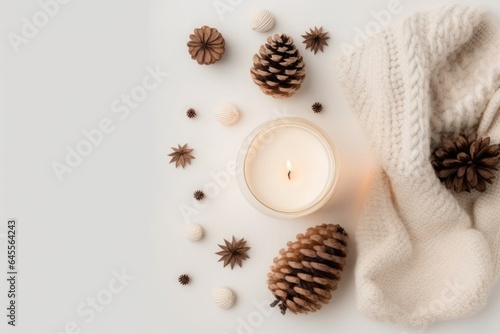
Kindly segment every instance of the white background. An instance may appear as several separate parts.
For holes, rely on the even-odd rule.
[[[341,54],[340,43],[352,44],[357,32],[376,22],[371,13],[387,9],[389,0],[329,1],[308,1],[220,0],[232,7],[220,17],[212,0],[183,1],[75,0],[60,6],[59,12],[16,53],[7,37],[8,32],[21,33],[23,17],[30,18],[41,10],[37,0],[0,0],[1,51],[0,70],[1,135],[0,268],[5,268],[6,222],[11,216],[19,219],[19,314],[17,328],[7,327],[3,310],[0,316],[2,333],[6,327],[9,333],[71,333],[64,327],[74,322],[81,333],[333,333],[499,333],[500,290],[497,284],[486,308],[473,317],[441,323],[422,330],[410,330],[367,320],[356,309],[353,276],[356,255],[353,241],[346,271],[333,300],[318,313],[303,315],[261,312],[256,305],[272,300],[266,284],[266,274],[279,249],[308,227],[325,222],[342,223],[354,241],[356,221],[351,216],[357,203],[346,196],[364,180],[357,166],[369,162],[362,149],[364,140],[344,102],[334,74],[334,62]],[[343,154],[348,171],[338,195],[327,207],[308,217],[290,221],[271,219],[252,208],[241,195],[235,177],[197,207],[191,193],[212,183],[214,174],[222,175],[248,133],[264,121],[284,113],[308,118],[328,132]],[[262,94],[250,79],[251,58],[268,35],[251,31],[248,18],[252,10],[267,8],[274,13],[278,23],[269,33],[288,33],[293,37],[307,64],[307,78],[300,92],[288,100],[275,100]],[[226,53],[222,61],[210,66],[200,66],[188,56],[186,43],[192,30],[203,25],[215,26],[226,38]],[[111,119],[115,128],[60,183],[51,166],[55,161],[64,163],[68,145],[74,149],[84,138],[82,131],[96,128],[104,117]],[[114,100],[141,84],[149,65],[170,75],[124,119],[110,108]],[[123,271],[134,277],[91,321],[76,312],[77,305],[106,292],[114,271]],[[214,252],[218,251],[217,244],[233,236],[246,238],[251,249],[243,268],[223,268]],[[304,49],[300,35],[313,26],[322,26],[331,33],[330,46],[316,55]],[[218,124],[213,115],[216,105],[226,102],[237,104],[243,114],[239,122],[230,128]],[[236,307],[220,311],[211,301],[211,290],[218,285],[229,285],[238,295]],[[170,147],[186,143],[193,147],[196,158],[185,170],[168,163]],[[391,23],[418,10],[454,1],[432,0],[418,1],[400,0],[401,12],[390,16]],[[185,240],[182,229],[188,219],[205,227],[206,237],[196,244]],[[485,6],[500,24],[500,4],[493,0],[460,2]],[[187,272],[193,279],[189,286],[179,286],[177,276]],[[325,105],[324,113],[314,114],[308,107],[317,100]],[[5,279],[0,280],[0,306],[7,304]],[[185,117],[187,107],[197,108],[199,116],[192,120]]]

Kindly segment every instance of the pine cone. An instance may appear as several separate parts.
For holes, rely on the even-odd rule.
[[[431,163],[434,168],[439,179],[444,182],[448,189],[453,189],[457,192],[465,191],[470,192],[475,189],[483,193],[486,189],[486,183],[491,183],[495,176],[492,171],[497,169],[496,167],[499,161],[500,151],[500,145],[490,145],[490,137],[480,138],[479,139],[476,132],[472,132],[467,137],[461,133],[456,140],[444,139],[442,147],[435,150],[431,157]]]
[[[337,290],[337,283],[340,279],[348,252],[347,247],[348,235],[340,225],[323,224],[315,227],[308,228],[305,235],[298,233],[296,241],[287,243],[288,250],[281,249],[279,258],[274,259],[274,264],[268,276],[268,287],[277,299],[270,305],[274,308],[278,303],[283,315],[288,308],[292,313],[305,313],[317,311],[331,299],[331,291]]]
[[[253,80],[265,94],[270,95],[276,98],[284,98],[292,96],[297,92],[305,78],[305,64],[291,37],[285,34],[279,35],[277,34],[268,38],[266,44],[261,46],[259,50],[259,54],[255,54],[253,58],[253,66],[250,71]]]
[[[190,40],[187,44],[191,58],[197,61],[201,65],[208,65],[220,60],[225,51],[225,42],[223,36],[217,29],[206,26],[203,26],[194,30],[194,33],[189,36]]]

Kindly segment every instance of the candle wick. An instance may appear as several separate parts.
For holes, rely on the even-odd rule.
[[[290,177],[291,174],[291,171],[288,171],[288,178],[291,179],[291,175]]]

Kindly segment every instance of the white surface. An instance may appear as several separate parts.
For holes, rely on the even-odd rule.
[[[435,325],[423,331],[402,329],[364,319],[355,309],[353,277],[355,249],[351,247],[350,261],[340,286],[331,303],[319,312],[305,316],[269,314],[263,302],[270,299],[265,276],[278,250],[309,226],[330,220],[343,224],[352,237],[356,222],[343,219],[342,198],[309,217],[292,221],[272,220],[252,208],[241,195],[234,176],[226,177],[242,140],[255,127],[273,116],[287,114],[302,116],[319,124],[343,151],[363,141],[353,120],[345,106],[333,72],[334,59],[341,55],[340,42],[353,44],[358,30],[376,26],[371,12],[387,9],[388,1],[278,1],[220,0],[231,8],[221,21],[211,0],[171,1],[89,0],[68,2],[16,55],[5,35],[11,31],[19,33],[24,20],[41,10],[37,0],[3,0],[0,4],[2,35],[0,64],[1,104],[0,265],[4,269],[6,218],[17,217],[20,224],[19,328],[7,328],[2,312],[1,333],[61,333],[73,321],[83,333],[362,333],[497,333],[500,329],[500,290],[497,284],[487,307],[474,317]],[[306,60],[308,76],[301,91],[289,100],[274,100],[263,95],[250,79],[251,58],[267,35],[250,30],[249,14],[265,6],[275,14],[278,23],[269,33],[284,32],[293,35]],[[226,38],[227,53],[220,63],[202,67],[189,58],[185,44],[193,29],[204,24],[216,26]],[[50,165],[55,161],[64,161],[68,145],[73,149],[86,138],[81,131],[98,128],[103,118],[109,118],[115,127],[60,184]],[[251,249],[243,268],[224,269],[216,256],[217,244],[233,235],[246,238]],[[134,93],[148,74],[147,65],[171,73],[140,104],[127,107],[123,102],[112,109],[113,102]],[[105,295],[121,268],[134,277],[92,319],[77,312],[80,305]],[[304,51],[299,35],[316,24],[330,31],[332,38],[324,54]],[[193,164],[182,171],[167,163],[170,146],[187,143],[196,149]],[[242,112],[242,118],[232,127],[221,126],[212,113],[221,102],[234,102]],[[230,311],[216,308],[211,298],[212,288],[222,285],[230,286],[237,293],[237,303]],[[185,220],[180,210],[206,229],[204,239],[192,243],[183,236]],[[401,0],[402,12],[382,20],[396,20],[418,9],[452,1],[419,1]],[[496,1],[462,1],[487,6],[500,24],[500,4]],[[206,185],[214,196],[196,204],[191,192]],[[316,100],[325,104],[325,112],[315,115],[308,108]],[[193,281],[186,287],[177,284],[178,274],[189,273]],[[188,107],[195,107],[200,115],[191,121],[183,114]],[[5,302],[6,281],[0,280],[0,304]],[[247,322],[255,326],[243,328]]]
[[[0,234],[5,233],[6,219],[15,216],[19,221],[19,326],[14,329],[7,326],[4,310],[7,301],[4,274],[6,255],[6,240],[0,236],[0,266],[2,274],[0,282],[0,333],[59,333],[72,328],[72,321],[82,333],[140,333],[148,322],[148,297],[146,288],[151,281],[149,271],[150,256],[148,227],[151,194],[148,181],[151,168],[150,111],[145,100],[131,112],[128,118],[120,119],[110,108],[110,104],[122,94],[130,94],[131,89],[142,82],[148,63],[148,6],[136,1],[109,0],[104,2],[95,0],[74,0],[59,8],[59,12],[15,54],[6,36],[8,32],[22,33],[23,17],[30,19],[42,10],[37,0],[10,1],[0,1],[1,40],[0,45],[1,118],[0,191]],[[74,149],[78,143],[86,140],[81,131],[95,129],[103,118],[112,119],[115,131],[105,135],[101,143],[60,183],[51,167],[53,161],[64,162],[67,145]],[[136,277],[120,292],[112,295],[112,300],[102,308],[98,305],[94,319],[88,314],[87,298],[105,298],[113,279],[113,269]],[[166,93],[160,86],[154,94]],[[82,302],[83,308],[79,315],[76,309]]]

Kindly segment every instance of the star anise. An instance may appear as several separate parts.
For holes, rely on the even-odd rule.
[[[314,26],[314,29],[310,28],[310,31],[305,34],[306,35],[301,35],[304,39],[303,43],[307,44],[306,45],[306,49],[310,48],[315,55],[319,50],[323,52],[323,47],[328,46],[327,41],[330,37],[328,36],[328,32],[323,32],[323,27],[318,28]]]
[[[250,248],[246,246],[246,242],[243,238],[236,242],[234,235],[231,242],[224,239],[225,245],[217,245],[223,250],[216,253],[216,254],[221,256],[219,261],[224,261],[224,267],[230,264],[232,270],[234,267],[236,263],[242,268],[242,262],[249,257],[246,253]]]
[[[186,144],[181,147],[182,146],[178,145],[178,148],[172,147],[173,152],[168,155],[172,157],[172,158],[169,163],[171,163],[175,162],[176,164],[176,169],[179,165],[185,168],[186,163],[191,164],[191,159],[195,159],[195,157],[190,153],[194,150],[193,149],[189,149]]]

